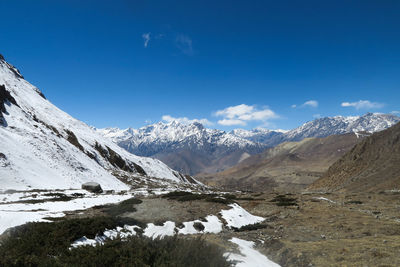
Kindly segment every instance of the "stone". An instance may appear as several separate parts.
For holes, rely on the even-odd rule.
[[[103,191],[100,184],[95,182],[88,182],[83,184],[82,185],[82,189],[86,190],[93,193],[102,193]]]

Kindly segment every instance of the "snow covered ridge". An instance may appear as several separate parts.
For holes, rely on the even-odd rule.
[[[98,132],[111,139],[125,149],[135,154],[145,156],[152,156],[160,152],[171,151],[182,149],[201,150],[206,151],[209,149],[214,151],[216,146],[221,149],[229,150],[246,149],[250,151],[258,151],[265,146],[221,130],[205,128],[203,125],[197,122],[189,124],[184,124],[176,121],[172,121],[168,123],[161,122],[136,129],[131,128],[125,129],[112,128],[98,129]]]
[[[54,189],[80,188],[81,184],[92,181],[99,182],[104,189],[126,190],[130,187],[120,180],[126,181],[130,179],[151,177],[178,182],[197,182],[171,169],[159,160],[132,155],[82,122],[72,117],[49,102],[44,96],[39,89],[27,82],[15,67],[7,63],[1,55],[0,60],[0,190],[11,189],[45,188]],[[122,178],[117,180],[116,176]]]

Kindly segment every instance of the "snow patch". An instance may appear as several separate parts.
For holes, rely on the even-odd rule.
[[[241,254],[229,253],[223,254],[228,257],[228,260],[236,263],[235,266],[238,267],[279,267],[279,265],[270,260],[264,255],[254,249],[254,242],[248,241],[233,237],[233,238],[228,241],[238,245]]]
[[[238,204],[234,203],[229,205],[233,209],[225,210],[221,210],[220,214],[222,215],[223,219],[227,222],[227,226],[230,228],[234,227],[236,228],[240,228],[240,227],[252,224],[259,223],[265,220],[265,218],[257,216],[252,215],[240,206]]]

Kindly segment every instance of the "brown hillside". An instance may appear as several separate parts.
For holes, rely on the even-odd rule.
[[[394,126],[381,132],[376,133],[365,139],[348,152],[342,158],[332,165],[323,177],[312,184],[309,188],[311,190],[333,190],[362,191],[383,190],[400,189],[400,122]]]
[[[352,133],[351,134],[335,135],[324,138],[307,138],[299,142],[287,142],[266,150],[260,154],[252,156],[244,160],[239,164],[224,171],[214,174],[205,174],[196,176],[202,181],[210,185],[219,186],[228,189],[236,189],[258,191],[262,191],[276,189],[288,190],[293,189],[303,189],[322,176],[325,171],[337,160],[353,147],[361,139]]]

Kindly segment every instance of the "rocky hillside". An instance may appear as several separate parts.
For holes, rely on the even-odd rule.
[[[331,166],[322,178],[313,183],[309,188],[311,190],[338,190],[359,191],[396,190],[400,189],[400,122],[394,126],[385,130],[374,134],[367,138],[357,145]]]
[[[297,142],[285,142],[273,148],[267,149],[263,153],[249,157],[239,164],[231,168],[219,173],[206,175],[199,175],[198,179],[208,184],[220,186],[230,189],[245,189],[253,191],[277,190],[282,189],[286,190],[304,188],[322,176],[322,175],[329,167],[333,163],[349,150],[363,138],[361,134],[350,133],[342,135],[335,135],[324,138],[307,138]]]
[[[59,188],[79,188],[83,182],[95,181],[99,183],[106,189],[126,189],[130,187],[124,182],[132,183],[137,180],[155,178],[178,182],[187,182],[186,177],[168,167],[159,160],[141,157],[129,153],[98,133],[86,124],[70,116],[49,102],[38,88],[27,82],[15,67],[5,61],[4,57],[0,55],[0,189]]]

